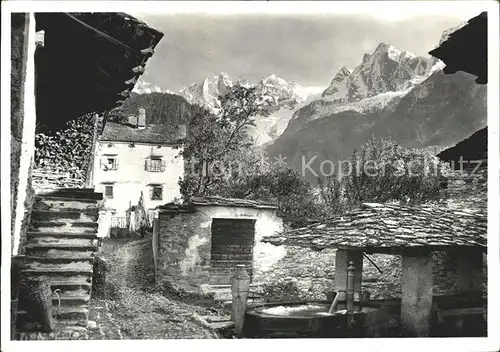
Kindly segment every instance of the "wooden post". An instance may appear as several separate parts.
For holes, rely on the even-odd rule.
[[[348,327],[352,329],[354,318],[354,290],[355,268],[354,263],[355,262],[351,261],[347,269],[347,281],[346,300],[348,319]]]
[[[407,336],[425,337],[429,335],[430,326],[431,322],[433,286],[433,264],[431,254],[409,255],[403,255],[402,279],[401,319],[403,333]]]
[[[158,212],[155,212],[155,216],[153,219],[153,229],[152,244],[153,252],[154,274],[154,279],[155,285],[157,282],[157,265],[159,253],[159,231],[160,229],[159,216]]]
[[[232,295],[232,314],[231,318],[235,323],[235,330],[237,335],[241,335],[243,328],[244,321],[249,290],[250,284],[250,278],[247,273],[245,269],[245,265],[236,265],[236,269],[235,273],[232,278],[232,283],[231,287]]]

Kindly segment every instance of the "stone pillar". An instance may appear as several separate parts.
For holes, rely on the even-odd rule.
[[[431,254],[409,255],[404,254],[402,260],[402,287],[401,310],[401,323],[405,336],[425,337],[429,335],[431,321],[433,286],[433,264]]]
[[[334,290],[339,296],[337,305],[337,309],[346,309],[347,274],[347,269],[350,262],[352,262],[355,268],[354,273],[354,298],[353,296],[355,310],[359,310],[360,306],[361,296],[362,274],[363,262],[363,253],[360,251],[348,251],[340,249],[336,251],[335,277]]]
[[[232,278],[232,283],[231,287],[232,295],[232,312],[231,317],[235,324],[235,330],[237,335],[241,335],[243,327],[250,284],[250,278],[247,273],[245,269],[245,265],[236,265],[236,270],[234,275]]]
[[[482,286],[484,278],[483,263],[483,253],[480,249],[474,248],[465,248],[457,251],[453,254],[458,267],[458,276],[457,289],[460,294],[470,294],[479,298],[482,296]]]

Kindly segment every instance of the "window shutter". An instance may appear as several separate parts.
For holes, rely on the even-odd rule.
[[[166,167],[166,160],[162,160],[161,163],[161,170],[162,172],[165,171]]]
[[[154,187],[150,187],[149,192],[151,201],[153,198],[153,191]]]
[[[104,169],[104,164],[105,166],[104,160],[102,157],[100,160],[100,168],[103,169]]]
[[[148,160],[146,157],[145,162],[145,170],[148,171]]]
[[[119,166],[119,159],[117,158],[115,158],[115,169],[118,170]]]

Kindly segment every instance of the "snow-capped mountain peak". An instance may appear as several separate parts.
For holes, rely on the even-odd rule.
[[[388,45],[388,57],[392,60],[396,62],[400,62],[403,59],[412,59],[416,57],[416,55],[408,51],[404,51],[399,49],[392,45]]]
[[[148,82],[142,81],[140,81],[136,83],[132,92],[138,94],[162,93],[174,94],[178,94],[176,93],[166,89],[164,89],[157,85]]]
[[[290,83],[283,79],[279,77],[274,74],[271,74],[271,75],[264,79],[262,82],[267,85],[287,86],[294,83]]]
[[[333,102],[339,103],[354,102],[386,92],[394,92],[408,89],[412,84],[412,78],[425,76],[428,71],[429,58],[419,57],[407,51],[404,51],[381,41],[372,54],[364,54],[361,64],[356,67],[352,72],[344,67],[337,74],[331,82],[329,87],[322,93],[322,99]]]

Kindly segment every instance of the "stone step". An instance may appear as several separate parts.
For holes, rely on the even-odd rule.
[[[92,263],[79,261],[73,261],[75,262],[63,263],[57,263],[35,262],[26,262],[22,270],[25,272],[31,270],[39,271],[44,272],[64,272],[89,273],[93,273],[93,267]]]
[[[61,290],[63,293],[68,292],[86,292],[91,289],[92,283],[87,281],[84,279],[68,279],[64,280],[56,279],[47,279],[53,291],[57,289]]]
[[[26,233],[28,238],[39,238],[49,236],[47,237],[52,237],[72,239],[78,238],[83,239],[96,239],[98,238],[96,233],[94,232],[80,232],[82,233],[74,232],[51,232],[31,231],[27,231]]]
[[[89,189],[67,188],[68,189],[63,189],[45,192],[37,194],[36,197],[41,198],[48,199],[59,198],[81,200],[79,199],[90,200],[103,200],[103,194],[95,192]]]
[[[50,284],[52,290],[59,288],[63,288],[67,287],[68,289],[81,287],[84,288],[88,285],[91,286],[92,284],[92,275],[86,272],[84,273],[78,273],[69,275],[65,272],[61,273],[57,272],[47,272],[45,273],[36,273],[33,275],[31,277],[41,280],[45,281]],[[29,274],[27,278],[30,278]]]
[[[58,309],[54,309],[54,314],[58,321],[59,322],[65,321],[70,322],[74,322],[76,326],[80,322],[86,326],[88,319],[88,313],[89,309],[88,306],[62,306]]]
[[[80,275],[87,275],[90,280],[92,276],[92,272],[85,268],[51,268],[45,267],[47,268],[30,268],[22,269],[22,274],[27,277],[45,276],[52,275],[65,276],[69,278],[73,276]]]
[[[97,240],[92,238],[80,238],[75,236],[75,238],[71,237],[70,238],[64,237],[50,236],[50,234],[46,234],[45,236],[30,237],[28,245],[44,245],[53,246],[53,248],[57,248],[59,244],[60,245],[73,246],[77,247],[82,246],[91,246],[96,244]]]
[[[99,215],[98,209],[84,209],[80,211],[76,210],[57,209],[55,210],[36,210],[32,211],[31,217],[32,221],[56,221],[69,223],[88,222],[97,222]]]
[[[61,249],[79,251],[86,251],[90,250],[93,251],[97,251],[97,244],[91,243],[87,244],[87,243],[82,244],[73,242],[67,243],[56,243],[48,242],[50,243],[42,242],[31,242],[24,247],[28,250],[34,250],[32,249],[40,250],[44,249],[48,250],[53,249]]]
[[[41,257],[52,257],[65,258],[69,257],[80,258],[93,257],[96,251],[87,249],[88,250],[74,250],[47,248],[26,248],[26,253],[28,256]],[[87,237],[82,237],[85,238]]]
[[[99,225],[97,222],[75,222],[53,221],[32,221],[29,230],[31,232],[63,232],[74,233],[79,232],[92,233],[96,233]]]
[[[56,322],[54,327],[54,331],[50,333],[44,332],[18,332],[16,335],[16,340],[22,340],[20,341],[31,340],[89,340],[89,334],[87,330],[84,326],[80,326],[75,324],[67,324]]]
[[[25,257],[27,263],[31,263],[35,262],[42,263],[61,263],[82,262],[86,262],[93,263],[95,257],[91,256],[80,256],[71,257],[69,256],[65,257],[61,257],[39,256],[41,257],[35,256],[29,256],[29,255]]]
[[[50,284],[52,292],[59,290],[56,292],[59,292],[61,296],[68,297],[74,297],[79,296],[90,295],[91,291],[91,283],[86,283],[86,285],[74,285],[76,284],[68,285],[56,285]]]
[[[76,295],[69,295],[61,294],[58,299],[57,295],[53,295],[52,298],[52,304],[54,308],[54,309],[59,306],[59,299],[60,301],[60,306],[61,308],[65,307],[74,306],[81,306],[88,303],[90,300],[90,294]]]
[[[35,198],[33,210],[44,211],[54,210],[73,211],[77,210],[79,211],[84,210],[93,211],[98,209],[98,200],[85,200],[81,199],[77,200],[73,199],[51,198]]]

